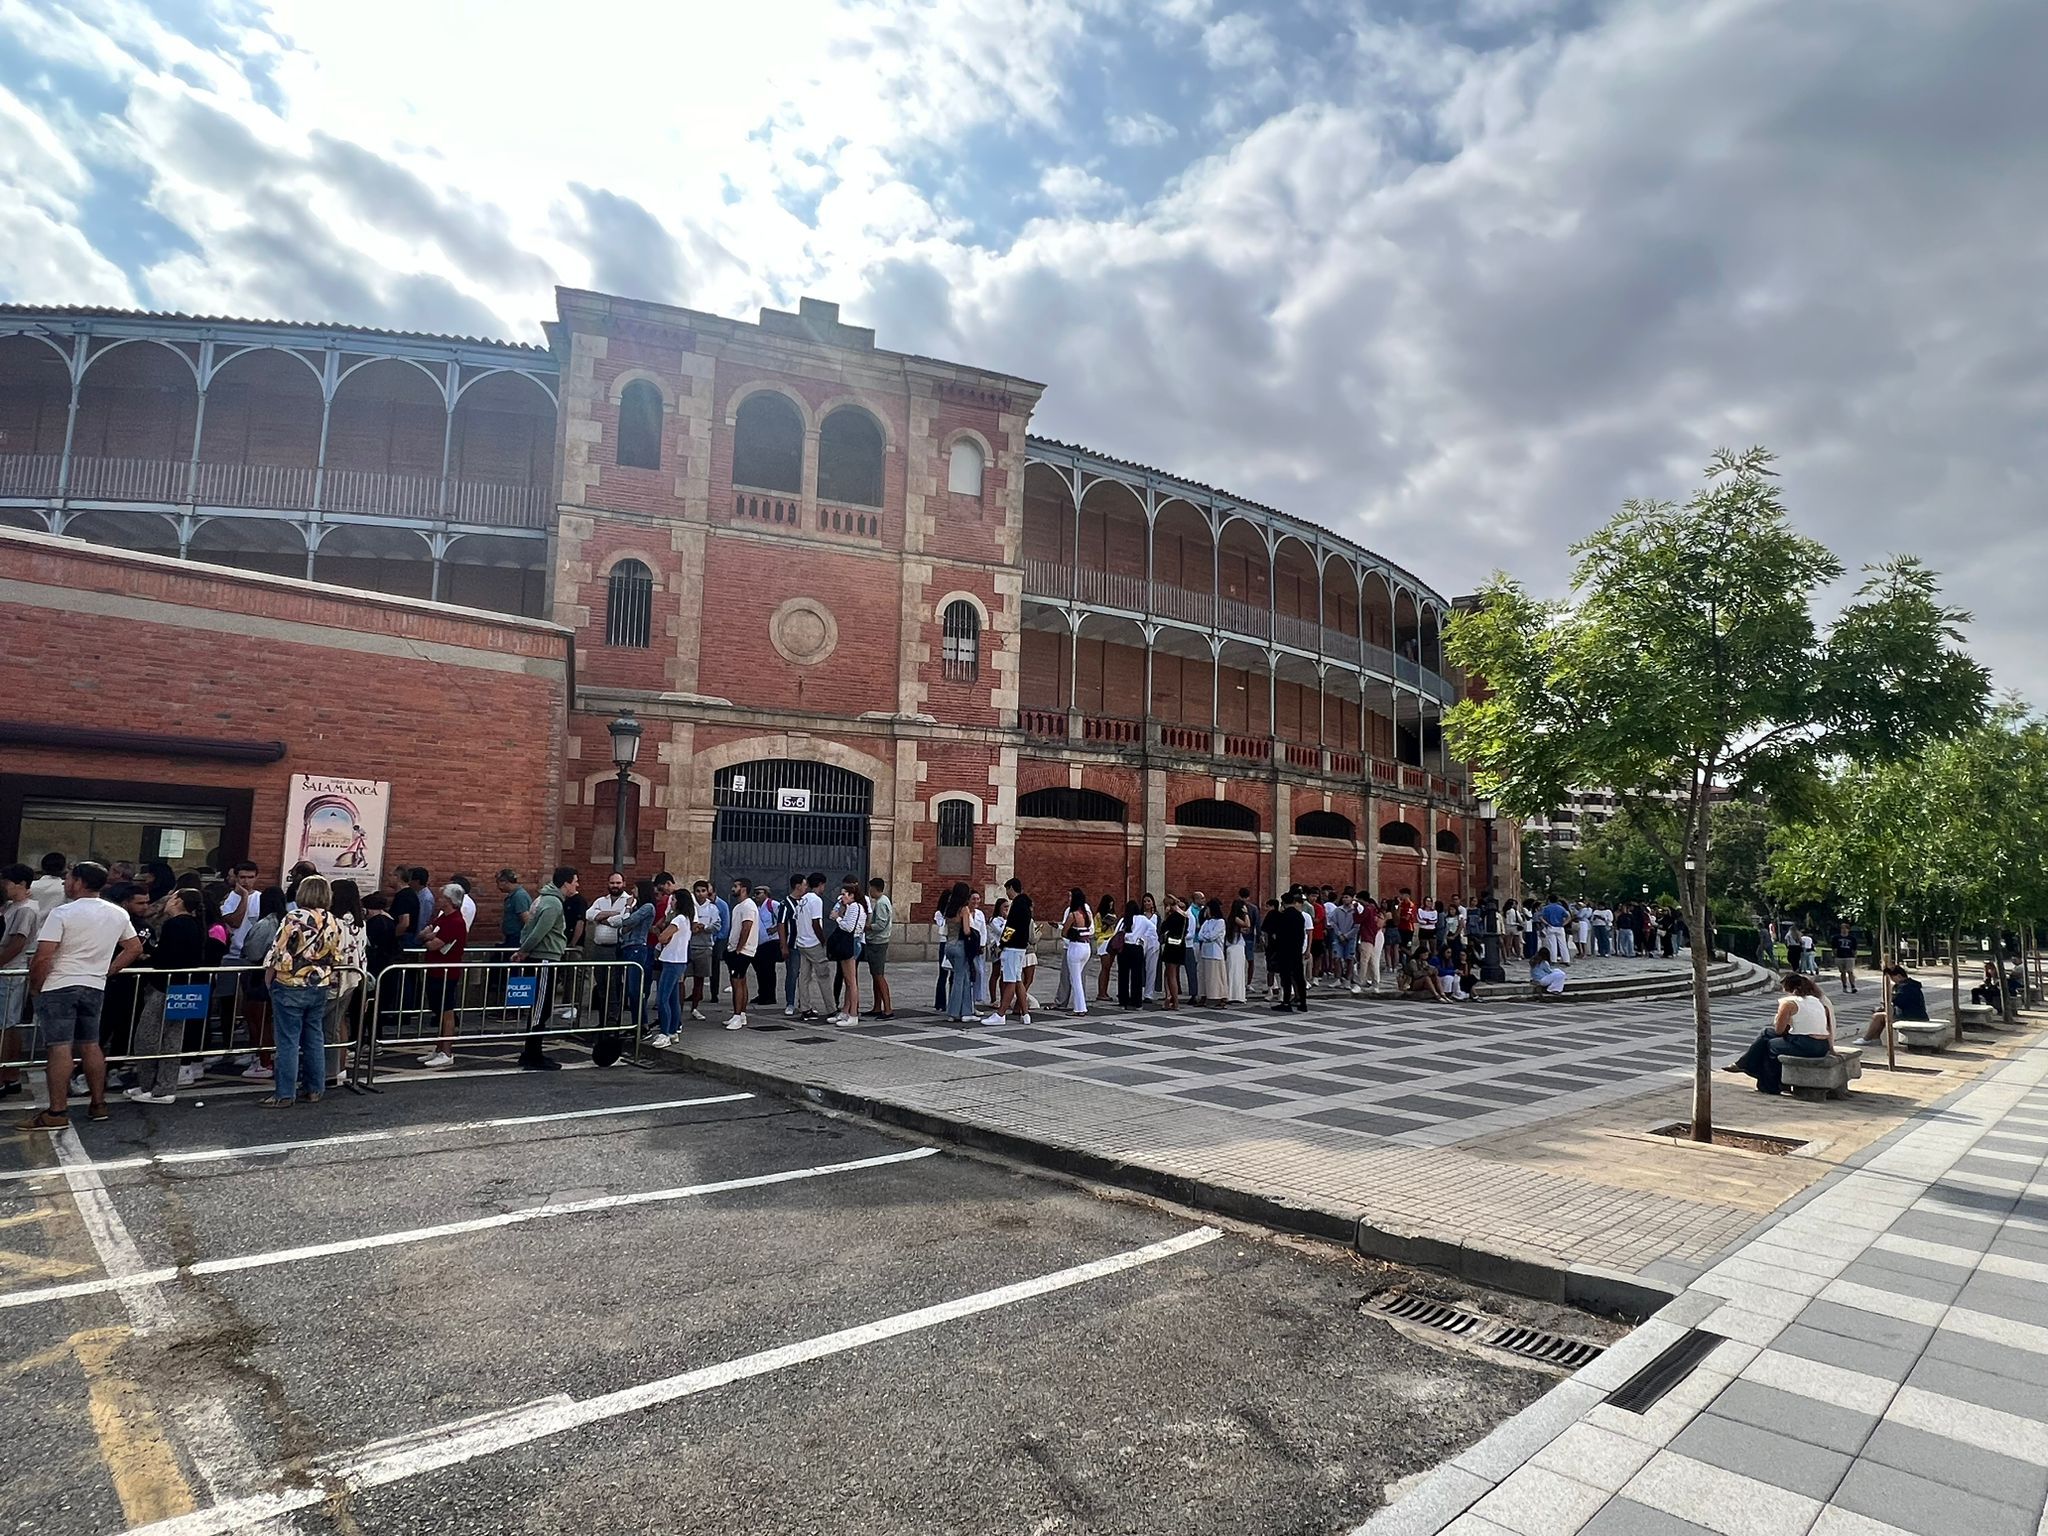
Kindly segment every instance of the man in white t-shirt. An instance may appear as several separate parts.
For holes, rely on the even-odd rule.
[[[31,898],[36,902],[40,917],[45,917],[65,899],[66,860],[63,854],[52,852],[44,855],[40,862],[40,874],[31,884]]]
[[[823,929],[825,875],[814,872],[807,877],[805,893],[795,907],[795,933],[800,969],[799,991],[793,1005],[796,1015],[824,1020],[836,1013],[832,1000],[832,964],[826,953]]]
[[[232,884],[228,893],[222,898],[219,917],[230,937],[224,964],[231,965],[243,964],[244,942],[260,916],[260,893],[258,887],[259,866],[253,862],[245,861],[236,865],[232,873]]]
[[[22,1026],[27,1005],[29,967],[43,917],[30,894],[36,874],[27,865],[13,864],[0,871],[0,1060],[21,1060],[27,1051]],[[0,1071],[0,1099],[23,1093],[22,1074],[17,1067]]]
[[[36,994],[36,1019],[46,1047],[49,1108],[26,1123],[28,1129],[57,1130],[69,1128],[68,1097],[74,1048],[80,1056],[89,1088],[89,1114],[94,1121],[110,1118],[105,1102],[106,1060],[100,1044],[100,1023],[108,976],[135,961],[143,947],[127,911],[100,898],[108,870],[95,862],[82,861],[71,870],[66,882],[67,900],[44,918],[30,972],[30,987]]]
[[[725,948],[725,959],[731,983],[732,1015],[726,1026],[730,1031],[745,1028],[750,971],[759,948],[761,924],[759,907],[751,898],[747,881],[735,878],[731,883],[731,907],[730,928]]]

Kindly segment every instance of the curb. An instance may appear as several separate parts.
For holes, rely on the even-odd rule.
[[[1274,1197],[1101,1154],[1046,1142],[817,1082],[804,1082],[671,1048],[664,1057],[675,1066],[761,1092],[865,1118],[1068,1175],[1112,1185],[1280,1231],[1342,1243],[1364,1256],[1443,1273],[1471,1284],[1639,1322],[1650,1317],[1675,1297],[1677,1291],[1621,1273],[1565,1263],[1546,1253],[1466,1242],[1392,1224],[1379,1225],[1353,1214]]]

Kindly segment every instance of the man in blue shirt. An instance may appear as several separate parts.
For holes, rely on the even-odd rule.
[[[1548,950],[1550,958],[1559,966],[1567,964],[1570,952],[1566,929],[1570,913],[1552,892],[1538,914],[1546,933],[1539,947]]]
[[[504,900],[501,921],[502,942],[508,947],[517,948],[521,945],[527,917],[534,899],[523,887],[515,870],[505,867],[499,871],[496,878],[496,885]]]

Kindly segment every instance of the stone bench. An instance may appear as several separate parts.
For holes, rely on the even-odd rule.
[[[1913,1050],[1940,1051],[1953,1042],[1956,1027],[1949,1021],[1899,1021],[1892,1026],[1894,1034],[1901,1043]]]
[[[1997,1019],[1997,1010],[1993,1005],[1977,1003],[1962,1003],[1954,1011],[1954,1021],[1958,1030],[1966,1026],[1987,1028]]]
[[[1823,1058],[1781,1057],[1780,1064],[1783,1082],[1797,1097],[1825,1099],[1847,1097],[1849,1081],[1860,1077],[1862,1050],[1856,1047],[1838,1048]]]

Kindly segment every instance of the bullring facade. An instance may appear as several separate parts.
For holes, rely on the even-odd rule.
[[[1474,895],[1504,860],[1437,730],[1456,687],[1441,658],[1445,600],[1398,567],[1316,525],[1165,473],[1027,434],[1041,384],[887,349],[822,303],[745,322],[607,295],[563,290],[544,347],[308,325],[0,306],[0,526],[0,580],[56,615],[70,586],[186,595],[148,619],[206,634],[185,569],[207,562],[214,606],[283,627],[204,646],[207,664],[172,719],[153,706],[148,667],[124,668],[119,691],[35,690],[0,711],[0,849],[33,855],[58,806],[110,806],[154,783],[187,798],[232,790],[249,852],[274,863],[289,773],[378,774],[391,782],[389,856],[442,869],[611,863],[616,800],[608,722],[630,709],[645,730],[627,801],[626,867],[779,878],[795,867],[884,875],[916,904],[956,877],[991,887],[1013,872],[1040,889],[1270,891],[1292,881]],[[318,607],[339,722],[357,690],[377,747],[264,705],[266,639]],[[513,718],[471,693],[461,670],[500,645],[532,688]],[[394,641],[432,623],[463,626],[459,650],[391,654]],[[390,750],[392,735],[422,744],[418,762]]]

